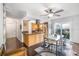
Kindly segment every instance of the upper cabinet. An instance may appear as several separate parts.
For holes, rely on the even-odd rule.
[[[42,23],[36,24],[38,23],[32,23],[32,31],[35,31],[40,32],[38,31],[43,31],[43,24]]]
[[[25,33],[29,33],[29,34],[41,32],[47,34],[48,30],[48,24],[46,23],[41,23],[40,21],[28,20],[23,20],[23,32]]]

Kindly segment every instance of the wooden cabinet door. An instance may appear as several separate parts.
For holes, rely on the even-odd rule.
[[[43,42],[44,38],[43,39],[43,34],[34,34],[32,35],[25,35],[24,37],[24,41],[25,45],[29,47],[39,43]]]
[[[42,43],[44,39],[43,35],[44,36],[43,34],[39,34],[40,43],[41,41]]]
[[[28,46],[31,46],[35,44],[36,42],[36,35],[29,35],[28,42]]]
[[[43,34],[37,34],[36,37],[36,43],[40,43],[43,42]]]
[[[37,34],[36,37],[36,43],[37,45],[40,41],[39,34]]]
[[[28,42],[28,38],[29,40],[28,35],[24,35],[24,43],[27,47],[29,45]]]

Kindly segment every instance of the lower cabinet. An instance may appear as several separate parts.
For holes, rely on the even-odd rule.
[[[44,39],[43,37],[43,33],[37,33],[33,34],[24,34],[24,43],[27,47],[27,54],[30,56],[32,56],[36,54],[35,49],[36,48],[40,46],[41,46],[42,43]]]
[[[30,56],[34,56],[36,53],[35,49],[40,46],[41,46],[41,43],[39,43],[32,46],[28,47],[27,48],[27,55]]]

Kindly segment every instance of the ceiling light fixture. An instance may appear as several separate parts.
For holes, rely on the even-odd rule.
[[[50,14],[49,13],[48,17],[52,17],[54,15]]]

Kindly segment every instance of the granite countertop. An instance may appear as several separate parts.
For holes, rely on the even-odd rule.
[[[28,33],[28,31],[22,31],[22,33]]]
[[[40,33],[25,33],[23,34],[28,35],[39,34],[44,34],[42,33],[38,32]]]
[[[24,31],[21,33],[29,35],[34,34],[43,34],[43,32],[39,31],[40,32],[35,31],[37,32],[28,33],[27,31]]]

